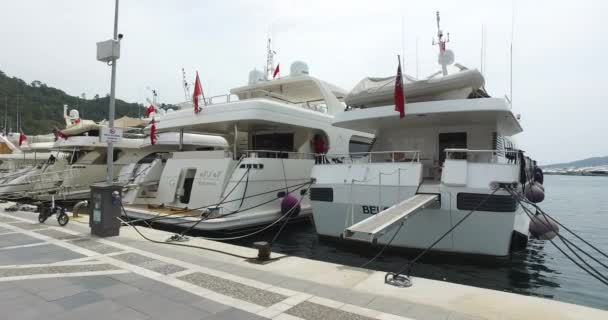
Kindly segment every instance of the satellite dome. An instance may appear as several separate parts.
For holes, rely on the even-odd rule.
[[[248,83],[249,85],[253,85],[262,81],[264,81],[264,74],[262,71],[255,69],[253,69],[253,70],[249,72],[249,78]]]
[[[290,69],[290,76],[292,77],[302,75],[309,75],[309,68],[307,64],[305,62],[301,61],[296,61],[291,64]]]

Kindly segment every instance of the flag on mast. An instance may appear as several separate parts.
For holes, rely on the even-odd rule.
[[[400,114],[400,118],[403,118],[405,115],[405,101],[403,81],[402,75],[401,66],[400,56],[398,54],[398,66],[397,73],[395,81],[394,100],[395,106],[395,111],[398,111]]]
[[[60,130],[56,127],[53,130],[53,132],[55,136],[55,141],[59,140],[57,139],[59,138],[63,138],[61,139],[67,140],[68,138],[68,136],[66,135]]]
[[[153,118],[151,122],[150,133],[150,139],[151,145],[155,145],[156,141],[156,135],[155,137],[156,132],[155,119]]]
[[[18,145],[21,147],[23,143],[23,142],[27,140],[27,136],[22,132],[24,131],[20,131],[19,141]]]
[[[280,64],[277,64],[277,65],[273,73],[273,79],[276,78],[277,74],[278,75],[280,71]]]
[[[151,116],[149,115],[155,112],[155,107],[151,104],[148,108],[147,106],[145,113],[146,113],[146,117],[147,117]]]
[[[199,103],[199,96],[203,95],[203,100],[204,98],[203,91],[198,72],[196,72],[195,88],[194,89],[193,97],[194,111],[196,115],[200,112]]]

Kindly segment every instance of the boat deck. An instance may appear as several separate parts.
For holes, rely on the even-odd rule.
[[[608,312],[596,309],[544,299],[414,277],[412,288],[398,288],[384,284],[385,273],[272,253],[276,259],[268,263],[253,263],[257,250],[193,237],[187,244],[201,249],[147,242],[130,227],[122,227],[118,237],[101,238],[91,237],[86,216],[71,220],[67,227],[59,227],[53,218],[39,225],[34,212],[1,212],[10,204],[0,204],[0,291],[5,319],[166,319],[178,317],[185,319],[272,319],[285,320],[356,319],[360,320],[377,319],[389,320],[406,319],[536,319],[540,317],[552,319],[607,319]],[[150,239],[162,241],[172,233],[139,227],[140,231]]]

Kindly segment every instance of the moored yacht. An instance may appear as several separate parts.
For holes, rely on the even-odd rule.
[[[248,86],[231,89],[230,94],[206,99],[199,113],[195,113],[191,104],[184,104],[190,106],[158,118],[156,126],[157,132],[172,131],[213,134],[225,137],[230,145],[229,150],[213,151],[190,151],[174,153],[164,167],[155,199],[147,199],[147,204],[156,204],[159,209],[148,206],[127,206],[126,210],[130,216],[137,218],[159,217],[167,214],[167,209],[171,207],[171,219],[157,219],[157,223],[173,224],[208,231],[227,231],[275,223],[288,214],[292,214],[293,219],[309,217],[311,210],[307,191],[310,183],[310,174],[315,162],[325,161],[315,149],[313,141],[324,141],[316,145],[326,145],[329,152],[347,153],[351,145],[370,144],[373,135],[332,126],[333,114],[343,109],[344,90],[309,75],[307,66],[301,62],[294,62],[289,76],[271,80],[259,71],[251,71]],[[285,201],[292,201],[290,209],[285,212]]]
[[[403,88],[406,100],[404,117],[394,110],[395,78],[366,78],[349,93],[345,100],[350,109],[336,115],[333,124],[337,127],[363,131],[376,135],[369,152],[357,154],[328,154],[329,162],[316,165],[311,173],[315,182],[311,189],[311,200],[317,233],[322,236],[352,240],[400,248],[425,250],[470,213],[466,219],[431,249],[435,251],[493,256],[505,256],[526,246],[530,220],[507,191],[497,188],[503,184],[520,190],[530,179],[532,162],[515,148],[511,137],[523,131],[507,99],[490,97],[485,91],[483,77],[477,70],[470,70],[460,65],[450,66],[453,53],[446,49],[446,38],[438,31],[439,60],[442,64],[442,71],[426,79],[419,80],[406,76]]]

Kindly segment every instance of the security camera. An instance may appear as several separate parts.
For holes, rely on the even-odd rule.
[[[124,35],[122,34],[118,34],[118,39],[121,40],[122,39]]]

